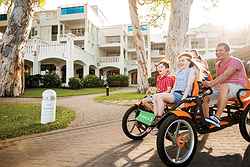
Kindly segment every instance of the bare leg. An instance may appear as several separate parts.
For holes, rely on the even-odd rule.
[[[220,90],[218,99],[217,108],[218,106],[216,116],[219,117],[221,116],[223,111],[225,108],[227,104],[227,100],[228,100],[227,96],[229,89],[227,85],[226,84],[222,84],[221,86],[220,84]]]
[[[153,108],[154,108],[153,110],[156,116],[162,116],[163,114],[164,109],[165,105],[165,103],[173,103],[174,101],[174,100],[171,94],[167,93],[163,93],[161,94],[156,94],[158,95],[154,97],[155,104]]]
[[[154,106],[153,104],[153,110],[156,116],[161,116],[161,114],[160,114],[163,107],[163,111],[164,109],[164,103],[162,99],[163,94],[162,96],[162,94],[157,94],[154,98],[153,102]]]
[[[202,105],[204,117],[207,118],[209,117],[209,97],[205,96],[207,97],[204,97],[203,104]]]
[[[153,104],[151,103],[152,102],[147,99],[143,99],[141,102],[144,107],[148,110],[153,111]],[[154,103],[154,102],[153,101],[153,103]]]

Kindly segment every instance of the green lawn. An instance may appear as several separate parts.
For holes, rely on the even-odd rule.
[[[57,94],[57,97],[72,96],[84,95],[93,94],[104,93],[106,92],[106,88],[102,87],[104,88],[86,88],[77,90],[67,89],[56,88],[52,90],[55,90]],[[25,89],[24,95],[20,97],[42,97],[42,92],[47,89],[45,88],[36,88],[32,89]],[[116,89],[118,88],[110,88],[110,92]]]
[[[118,93],[110,94],[110,96],[99,96],[94,99],[99,102],[108,101],[116,101],[129,100],[133,100],[142,99],[145,95],[146,94],[141,94],[134,92],[125,92],[121,93]]]
[[[27,135],[31,134],[36,133],[44,132],[67,127],[70,123],[75,117],[75,112],[72,111],[68,109],[61,107],[57,107],[56,117],[56,121],[52,123],[44,124],[46,125],[40,124],[40,112],[41,106],[36,104],[22,104],[4,103],[0,103],[0,139],[13,138],[18,136]]]

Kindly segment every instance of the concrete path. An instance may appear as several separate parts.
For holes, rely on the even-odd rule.
[[[23,138],[18,138],[0,142],[0,167],[77,167],[123,167],[138,166],[159,167],[164,166],[157,154],[155,143],[156,137],[151,135],[147,136],[145,140],[137,142],[129,140],[123,133],[121,127],[121,119],[123,114],[126,110],[128,106],[122,106],[116,105],[95,103],[93,99],[95,95],[83,96],[63,98],[58,100],[58,104],[74,109],[77,113],[77,120],[74,125],[70,128],[37,135],[33,135]],[[190,166],[193,167],[211,167],[236,167],[234,166],[250,167],[250,145],[241,137],[237,124],[226,129],[208,135],[203,137],[199,148],[193,161]]]

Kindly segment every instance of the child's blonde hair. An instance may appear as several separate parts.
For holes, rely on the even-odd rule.
[[[191,62],[189,66],[189,68],[195,67],[195,68],[197,72],[197,79],[199,80],[203,80],[205,76],[204,74],[204,70],[206,73],[207,71],[203,64],[199,62],[194,59],[193,58],[192,53],[186,52],[181,52],[183,53],[179,54],[177,58],[180,59],[181,57],[185,57],[187,60]]]

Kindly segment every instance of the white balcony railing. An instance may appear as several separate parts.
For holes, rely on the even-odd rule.
[[[75,29],[71,29],[73,30],[65,30],[65,32],[63,33],[67,34],[71,33],[75,35],[76,36],[84,36],[85,32],[84,34],[84,30],[80,29],[79,30]]]
[[[33,60],[35,56],[37,56],[39,61],[44,59],[51,58],[57,58],[65,60],[67,60],[71,58],[74,60],[79,60],[87,64],[94,64],[96,63],[95,58],[95,56],[88,53],[83,50],[77,46],[73,45],[73,46],[68,45],[68,43],[60,43],[56,41],[50,41],[46,42],[36,39],[38,40],[32,40],[28,41],[26,46],[25,49],[25,58],[32,61]]]
[[[111,56],[109,57],[99,57],[98,59],[100,63],[116,63],[120,61],[120,56]]]

